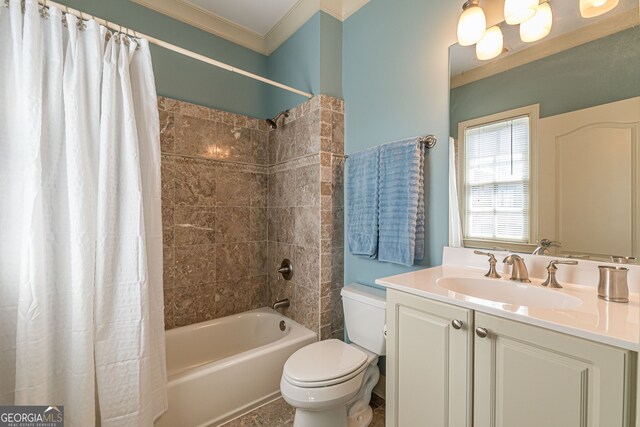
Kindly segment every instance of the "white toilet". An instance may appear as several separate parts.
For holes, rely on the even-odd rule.
[[[372,419],[372,410],[369,404],[372,390],[379,378],[378,356],[385,355],[386,345],[384,333],[386,305],[386,293],[382,290],[357,284],[349,284],[341,291],[344,313],[345,325],[351,345],[336,339],[332,339],[313,343],[295,352],[286,362],[281,380],[280,387],[283,398],[292,406],[296,408],[294,427],[367,427]]]

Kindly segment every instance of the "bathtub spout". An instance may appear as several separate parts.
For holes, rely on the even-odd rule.
[[[284,298],[286,299],[279,300],[275,302],[272,306],[273,309],[276,310],[280,308],[286,308],[290,306],[290,302],[288,298]]]

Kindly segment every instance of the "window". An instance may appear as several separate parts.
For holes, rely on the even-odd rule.
[[[519,109],[485,118],[463,123],[460,127],[462,140],[461,177],[462,215],[464,239],[468,241],[485,241],[527,244],[531,242],[532,208],[531,162],[532,142],[532,120],[537,118],[537,111],[532,115]]]

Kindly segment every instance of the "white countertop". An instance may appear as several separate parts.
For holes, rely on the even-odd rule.
[[[376,284],[392,289],[502,317],[599,342],[635,351],[640,351],[640,310],[639,295],[631,292],[629,303],[613,303],[597,298],[597,289],[592,286],[583,286],[561,281],[563,288],[554,291],[568,294],[581,300],[582,304],[573,308],[544,308],[521,306],[486,300],[451,291],[435,283],[439,279],[445,277],[484,278],[487,268],[470,267],[457,265],[443,265],[384,278],[376,280]],[[547,289],[541,286],[542,279],[531,277],[532,284],[520,284],[504,278],[498,280],[517,286],[536,286]]]

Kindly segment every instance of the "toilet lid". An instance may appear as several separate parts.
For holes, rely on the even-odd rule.
[[[284,374],[295,382],[308,383],[321,382],[344,377],[356,371],[368,362],[368,355],[356,348],[336,339],[331,339],[311,344],[295,352],[286,362],[284,368]]]

